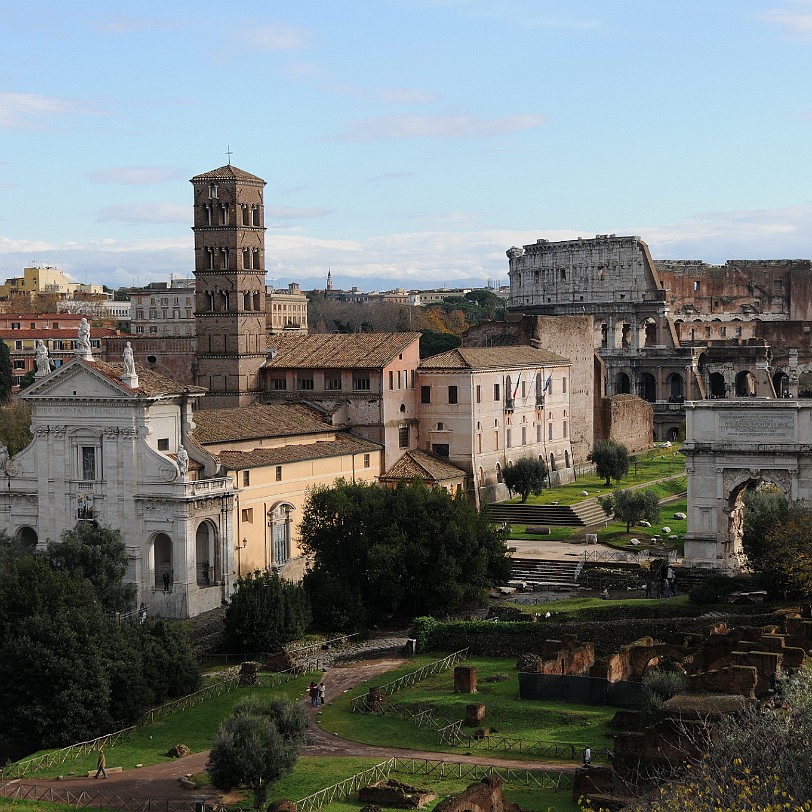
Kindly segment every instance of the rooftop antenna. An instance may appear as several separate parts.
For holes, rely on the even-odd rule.
[[[226,153],[228,157],[228,164],[230,167],[231,163],[231,157],[233,153],[230,149],[230,145],[227,145],[227,151]]]

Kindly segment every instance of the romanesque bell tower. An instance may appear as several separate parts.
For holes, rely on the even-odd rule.
[[[194,199],[195,270],[196,284],[197,384],[210,390],[205,407],[246,405],[255,399],[258,388],[258,372],[266,353],[265,273],[263,189],[266,181],[229,164],[220,168],[193,177]]]

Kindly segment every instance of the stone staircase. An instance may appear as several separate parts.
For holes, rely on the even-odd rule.
[[[581,570],[581,563],[579,559],[568,561],[544,560],[520,558],[512,558],[511,581],[524,581],[530,588],[541,589],[573,589],[577,584],[577,579]]]
[[[491,521],[500,523],[505,521],[510,524],[544,526],[563,526],[586,527],[605,523],[607,516],[595,499],[589,499],[574,505],[543,505],[498,503],[490,505],[488,509]]]

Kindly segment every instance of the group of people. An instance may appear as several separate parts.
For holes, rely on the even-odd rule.
[[[678,588],[676,574],[672,566],[661,566],[659,570],[653,574],[652,579],[647,582],[646,589],[646,598],[665,598],[676,597],[678,594]]]
[[[319,683],[311,682],[308,690],[311,706],[314,707],[325,704],[325,685],[323,680]]]

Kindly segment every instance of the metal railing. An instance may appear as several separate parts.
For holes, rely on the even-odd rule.
[[[410,687],[428,677],[447,670],[455,665],[468,659],[469,649],[466,648],[453,653],[442,660],[427,664],[419,669],[404,675],[379,687],[378,690],[387,696]],[[353,699],[351,703],[351,711],[364,713],[370,711],[365,702],[368,695],[364,694]]]

